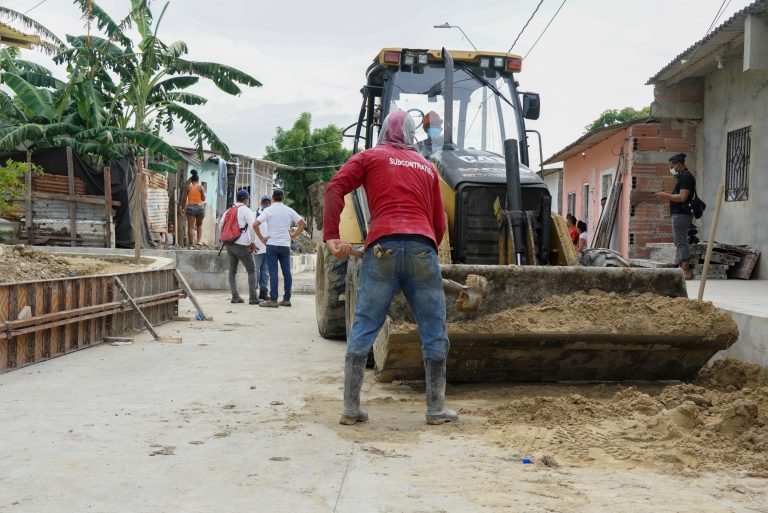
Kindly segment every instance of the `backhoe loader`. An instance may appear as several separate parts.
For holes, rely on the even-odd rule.
[[[420,139],[416,149],[435,165],[439,173],[448,226],[446,237],[439,248],[448,306],[447,316],[451,346],[448,361],[448,376],[451,381],[528,381],[686,379],[692,377],[716,351],[735,341],[705,340],[699,335],[671,334],[652,329],[608,333],[599,326],[568,332],[516,332],[503,325],[494,326],[490,333],[451,332],[451,325],[539,301],[550,296],[595,290],[623,293],[653,293],[671,297],[687,297],[685,282],[679,269],[596,268],[580,266],[563,217],[551,211],[552,197],[540,176],[530,169],[528,134],[537,132],[525,128],[525,119],[538,119],[540,102],[537,93],[519,92],[515,74],[521,71],[522,58],[510,53],[384,48],[367,71],[358,121],[349,127],[355,152],[374,146],[382,121],[389,112],[404,110],[413,116]],[[319,333],[326,338],[344,338],[353,321],[360,259],[336,260],[322,243],[317,246],[316,305]],[[372,350],[379,381],[421,379],[424,373],[418,336],[408,305],[399,293]],[[370,217],[362,187],[347,196],[339,227],[342,240],[363,245]],[[471,308],[463,308],[469,288],[475,292]]]

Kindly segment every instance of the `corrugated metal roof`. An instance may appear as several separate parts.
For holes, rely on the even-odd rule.
[[[146,199],[147,205],[147,221],[151,232],[163,233],[167,232],[168,220],[169,198],[167,190],[163,189],[149,187],[146,191],[147,195]]]
[[[563,161],[599,143],[630,126],[636,124],[651,122],[655,122],[655,120],[647,120],[641,119],[627,122],[600,129],[594,132],[590,132],[564,148],[543,162],[543,166]]]
[[[744,34],[744,21],[748,15],[755,15],[768,16],[768,0],[757,0],[735,14],[729,19],[712,31],[705,37],[680,54],[645,83],[649,85],[673,80],[678,81],[688,77],[701,76],[708,73],[708,69],[696,69],[696,64],[708,59],[713,59],[713,63],[717,64],[714,58],[716,53]],[[739,50],[743,53],[743,47]]]
[[[25,34],[3,23],[0,23],[0,42],[10,45],[28,49],[32,45],[37,45],[41,44],[41,40],[39,36]]]

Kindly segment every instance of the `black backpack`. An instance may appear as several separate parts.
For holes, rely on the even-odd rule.
[[[692,193],[692,197],[688,200],[688,205],[691,215],[696,219],[701,218],[706,207],[706,203],[699,198],[696,192],[696,187],[694,186]]]

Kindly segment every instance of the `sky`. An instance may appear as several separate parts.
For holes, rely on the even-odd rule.
[[[395,0],[377,3],[340,1],[171,0],[158,34],[167,44],[180,39],[188,44],[191,60],[220,62],[244,70],[264,84],[260,88],[247,88],[239,98],[225,94],[209,83],[198,84],[193,91],[210,99],[206,106],[195,108],[234,152],[260,158],[273,138],[277,127],[290,128],[302,111],[311,112],[314,128],[333,123],[342,128],[356,122],[367,68],[383,47],[472,49],[458,29],[433,29],[444,22],[460,26],[479,50],[507,51],[540,0],[443,0],[439,2]],[[545,159],[582,136],[585,126],[607,109],[646,106],[652,101],[653,89],[644,82],[705,35],[721,5],[726,7],[715,27],[751,2],[747,0],[568,0],[523,63],[523,71],[516,76],[522,90],[541,94],[541,117],[527,125],[543,134],[542,148]],[[85,33],[84,24],[71,0],[38,0],[2,0],[5,7],[25,12],[60,36]],[[563,0],[545,0],[512,51],[525,56],[557,10]],[[130,0],[102,0],[96,2],[118,20],[129,11]],[[24,57],[54,67],[48,56],[25,51]],[[172,144],[189,145],[182,131],[166,137]],[[166,1],[152,0],[151,7],[158,14]]]

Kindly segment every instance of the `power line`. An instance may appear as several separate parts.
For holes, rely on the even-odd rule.
[[[704,40],[715,26],[718,21],[730,4],[732,0],[723,0],[716,14],[708,28],[702,38],[701,38],[691,54],[686,60],[690,61],[695,55]]]
[[[567,0],[563,0],[560,6],[554,14],[539,36],[525,55],[524,58],[525,60],[531,52],[536,46],[539,41],[543,36],[562,8]]]
[[[23,15],[26,15],[33,10],[43,4],[47,2],[49,0],[42,0],[36,4],[32,7],[23,13]]]
[[[510,53],[517,42],[539,9],[543,2],[543,0],[540,0],[538,4],[520,31],[507,52]]]

